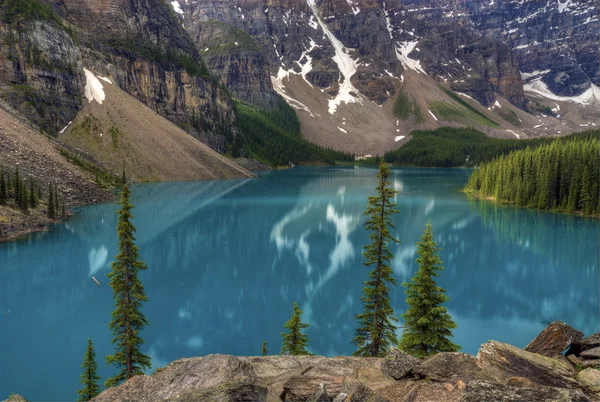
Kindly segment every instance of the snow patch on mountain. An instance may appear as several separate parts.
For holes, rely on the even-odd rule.
[[[349,55],[349,51],[354,49],[349,49],[344,46],[342,42],[337,39],[320,17],[318,9],[316,5],[316,0],[306,0],[314,16],[333,46],[335,51],[335,55],[332,59],[337,65],[343,77],[343,82],[340,83],[340,87],[337,96],[333,99],[329,101],[329,113],[334,115],[340,103],[361,103],[361,99],[358,97],[359,91],[355,88],[351,82],[351,77],[357,72],[357,62]]]
[[[398,46],[395,47],[397,59],[402,63],[405,68],[413,70],[419,73],[427,74],[426,73],[421,66],[420,61],[409,58],[408,56],[415,48],[418,43],[418,40],[402,42],[397,42]]]
[[[555,95],[541,79],[542,78],[538,78],[524,85],[524,91],[537,94],[549,99],[560,101],[568,101],[584,105],[596,104],[596,103],[600,104],[600,88],[592,83],[590,88],[581,94],[577,96],[570,97]]]
[[[180,6],[179,2],[177,1],[172,1],[171,4],[175,12],[181,15],[185,14],[184,13]]]
[[[86,77],[86,84],[84,90],[84,94],[90,104],[94,100],[101,104],[105,99],[105,94],[103,88],[103,86],[98,79],[93,73],[88,70],[84,68],[84,72]]]
[[[360,12],[360,8],[354,3],[358,3],[356,1],[350,0],[346,0],[346,1],[350,6],[351,7],[354,14],[355,15],[356,15]]]
[[[299,74],[292,70],[287,70],[282,67],[281,66],[276,77],[271,76],[271,79],[274,90],[285,99],[290,106],[297,110],[302,110],[308,112],[311,117],[315,117],[309,108],[304,104],[288,95],[285,90],[285,86],[283,83],[283,79],[289,79],[289,74]]]

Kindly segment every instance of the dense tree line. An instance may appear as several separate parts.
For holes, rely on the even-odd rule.
[[[600,129],[580,135],[555,140],[551,143],[534,149],[530,147],[501,156],[488,163],[483,164],[473,172],[465,189],[481,197],[492,197],[498,201],[518,205],[516,206],[568,212],[580,212],[587,215],[595,215],[600,213]]]
[[[453,128],[446,127],[431,131],[415,131],[411,133],[412,139],[403,146],[384,155],[385,162],[403,165],[429,167],[446,167],[475,166],[516,149],[523,149],[527,147],[536,147],[542,144],[551,142],[547,139],[534,139],[530,140],[508,139],[490,138],[483,133],[471,128]]]
[[[355,156],[321,147],[311,143],[302,137],[300,131],[300,124],[295,112],[283,99],[279,98],[279,105],[275,110],[269,111],[259,110],[240,102],[236,102],[237,125],[241,133],[234,138],[231,152],[234,157],[245,156],[252,157],[272,166],[284,166],[291,162],[296,164],[313,163],[333,164],[337,161],[353,161]]]
[[[66,216],[66,209],[64,200],[59,200],[58,192],[56,184],[49,183],[45,199],[42,190],[42,186],[31,178],[27,179],[21,176],[18,165],[12,173],[4,170],[0,170],[0,205],[5,205],[27,214],[41,206],[45,208],[47,217],[52,220]]]

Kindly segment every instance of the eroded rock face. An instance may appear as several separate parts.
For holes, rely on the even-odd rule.
[[[525,351],[514,346],[494,341],[491,341],[482,345],[478,353],[477,358],[479,366],[489,375],[497,381],[503,383],[512,377],[524,377],[528,378],[539,385],[552,387],[571,388],[577,387],[577,383],[572,377],[573,372],[571,368],[561,361]]]
[[[584,336],[583,332],[576,330],[567,324],[556,320],[547,327],[533,340],[523,349],[526,351],[539,354],[549,357],[556,357],[572,345],[578,343]]]
[[[38,21],[11,23],[0,21],[0,37],[4,38],[0,43],[0,98],[44,130],[52,134],[56,133],[69,123],[81,108],[85,82],[82,65],[82,57],[79,49],[68,32],[56,23],[51,21]]]
[[[164,117],[179,125],[217,151],[224,151],[227,143],[236,132],[233,106],[227,93],[211,78],[193,42],[182,27],[170,4],[161,0],[103,0],[99,2],[88,0],[51,0],[55,5],[55,9],[73,28],[78,38],[83,66],[101,76],[107,76],[122,89]]]

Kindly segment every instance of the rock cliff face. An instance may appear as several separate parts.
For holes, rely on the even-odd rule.
[[[215,149],[224,151],[226,143],[234,133],[234,115],[229,97],[209,75],[193,43],[179,24],[175,14],[167,3],[161,0],[108,0],[98,1],[63,0],[55,2],[55,8],[74,28],[81,42],[83,64],[98,74],[108,76],[124,90],[163,116],[184,128]]]
[[[82,98],[85,82],[83,73],[81,52],[75,43],[71,34],[60,24],[51,20],[42,20],[34,21],[24,20],[18,21],[13,17],[10,21],[0,21],[0,98],[44,130],[55,133],[72,120],[82,106]]]
[[[257,1],[208,0],[196,2],[180,2],[179,6],[187,31],[197,31],[197,23],[210,20],[219,21],[245,31],[259,42],[270,62],[272,76],[283,70],[293,70],[321,89],[328,88],[334,93],[346,66],[340,66],[334,58],[337,39],[353,62],[354,72],[349,80],[368,98],[380,104],[395,93],[394,76],[398,77],[405,68],[421,70],[457,91],[469,94],[487,107],[494,102],[496,92],[523,109],[525,101],[520,71],[528,80],[535,71],[556,95],[575,96],[590,88],[592,82],[599,86],[600,74],[597,46],[600,28],[597,5],[592,1],[465,1],[415,0],[410,1],[334,0]],[[411,64],[411,59],[420,61],[420,65]],[[323,30],[328,29],[334,38]]]
[[[415,359],[392,347],[384,358],[293,356],[240,357],[217,355],[178,360],[150,376],[136,376],[118,387],[107,389],[93,400],[97,402],[121,400],[172,401],[322,402],[345,401],[367,402],[416,401],[540,401],[585,402],[595,400],[600,396],[600,371],[591,367],[580,372],[563,357],[552,358],[522,350],[513,346],[494,341],[482,345],[477,357],[461,353],[439,353],[426,359]],[[562,323],[566,336],[575,330]],[[538,337],[556,339],[547,331]]]

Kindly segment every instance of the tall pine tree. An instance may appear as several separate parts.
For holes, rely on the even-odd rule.
[[[408,309],[402,316],[404,320],[404,330],[399,345],[400,349],[417,357],[422,357],[441,352],[456,352],[461,348],[448,339],[453,336],[451,330],[457,327],[446,309],[442,304],[449,300],[444,289],[436,285],[435,277],[439,276],[438,271],[443,270],[442,262],[438,255],[439,250],[433,236],[431,222],[427,226],[421,242],[417,243],[419,257],[416,261],[420,265],[416,274],[409,283],[403,283],[407,299]]]
[[[51,183],[49,186],[48,192],[47,211],[47,217],[52,220],[54,220],[56,216],[56,211],[54,205],[54,201],[53,188]]]
[[[397,343],[395,332],[397,319],[390,304],[389,285],[396,285],[395,279],[391,276],[393,272],[389,264],[393,257],[388,248],[388,243],[400,243],[390,233],[390,228],[394,228],[391,218],[392,214],[399,212],[395,208],[394,198],[397,193],[391,186],[391,170],[382,160],[378,175],[377,195],[369,197],[367,209],[364,214],[369,217],[366,223],[366,228],[371,232],[370,236],[372,243],[367,246],[363,254],[366,260],[364,266],[375,266],[369,275],[369,279],[364,283],[362,301],[364,312],[355,316],[359,325],[355,332],[353,342],[358,348],[353,354],[357,356],[381,356],[387,351],[389,347]]]
[[[305,349],[309,341],[309,337],[301,331],[309,327],[310,324],[302,323],[301,316],[303,312],[298,306],[296,302],[293,303],[293,314],[289,321],[284,324],[284,328],[288,329],[288,333],[281,333],[283,339],[281,353],[283,355],[310,355],[310,353]]]
[[[97,364],[95,358],[95,353],[93,347],[93,343],[91,339],[88,339],[88,343],[86,352],[82,366],[83,370],[81,377],[81,382],[84,387],[80,390],[77,391],[79,396],[77,400],[79,402],[89,401],[100,393],[100,386],[97,384],[100,379],[96,372],[97,368]]]
[[[7,200],[8,196],[8,192],[7,185],[5,177],[4,172],[2,169],[0,172],[0,204],[5,204]]]
[[[110,285],[113,290],[113,295],[115,306],[109,326],[114,337],[111,342],[116,345],[114,354],[106,357],[106,363],[119,369],[119,372],[105,382],[106,387],[114,386],[138,374],[142,374],[144,370],[151,367],[151,361],[150,357],[142,353],[140,349],[144,342],[139,333],[148,323],[141,309],[142,303],[147,301],[143,286],[138,278],[139,271],[147,269],[146,264],[139,260],[139,250],[135,243],[135,228],[131,221],[133,217],[131,210],[135,207],[129,202],[130,192],[126,185],[122,187],[120,204],[122,208],[117,212],[118,216],[117,230],[119,246],[119,253],[116,257],[116,261],[112,263],[112,269],[108,276]]]

